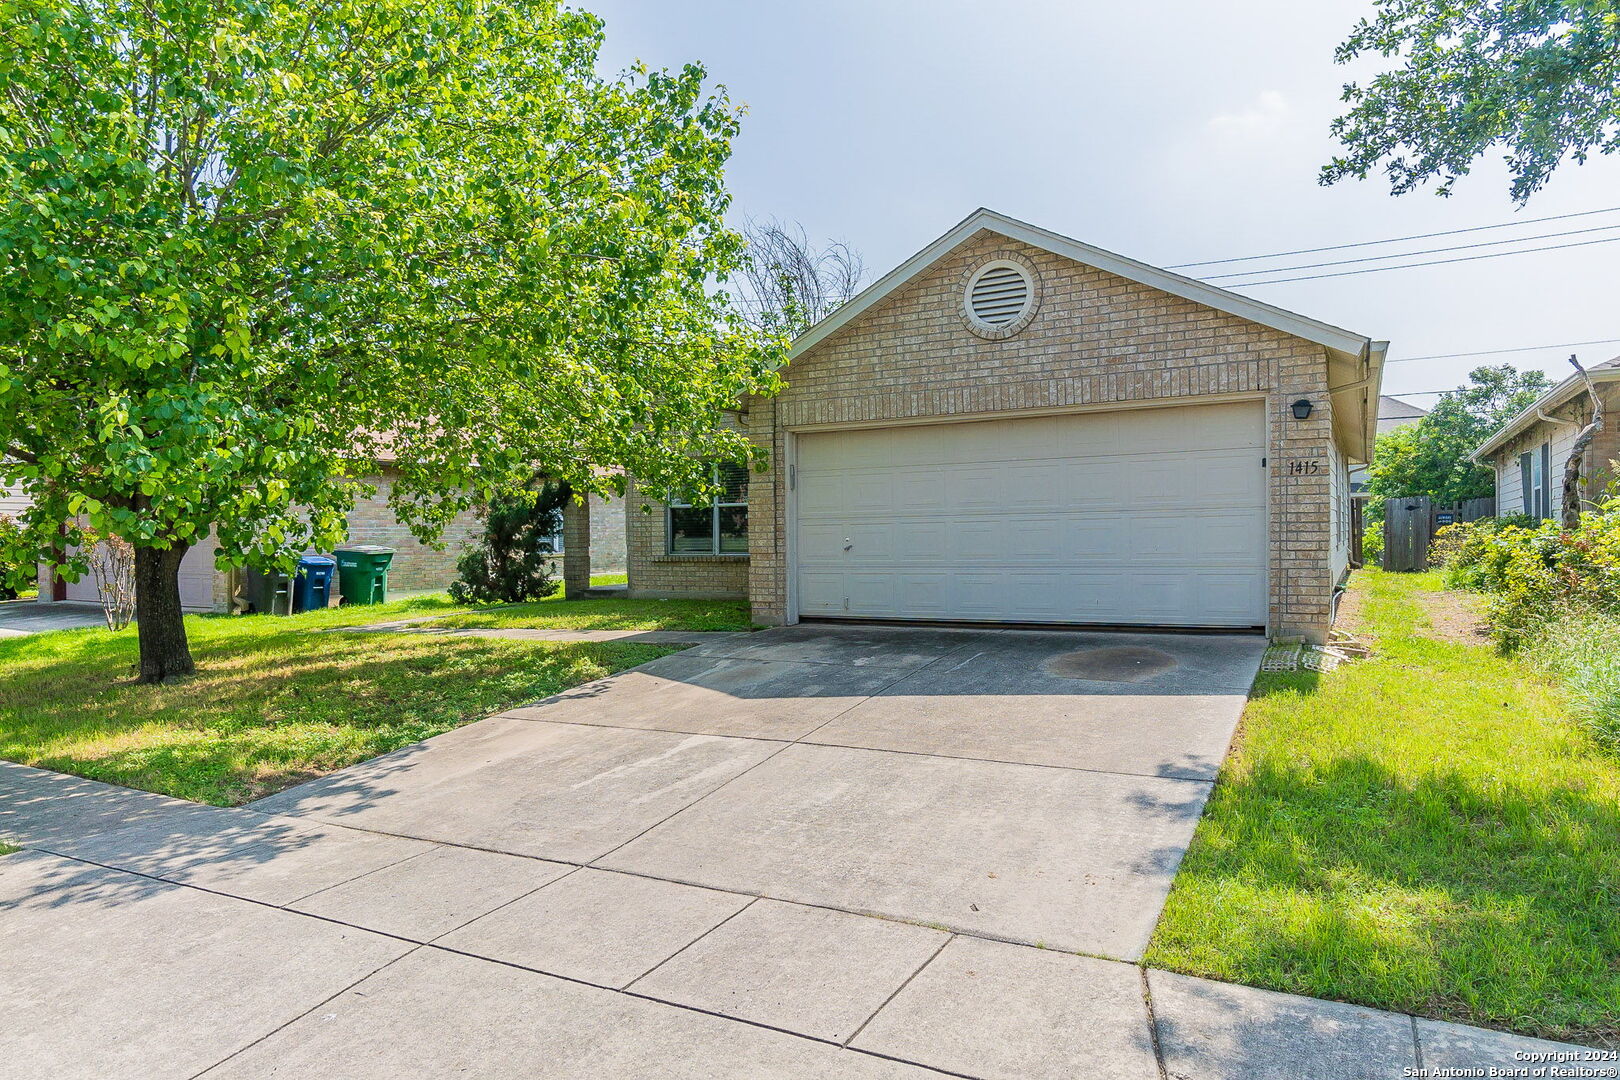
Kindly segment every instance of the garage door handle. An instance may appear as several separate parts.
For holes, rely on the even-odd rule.
[[[850,538],[844,538],[843,550],[846,552],[852,550],[853,545]]]

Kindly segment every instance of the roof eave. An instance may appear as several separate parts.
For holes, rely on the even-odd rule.
[[[1468,456],[1470,460],[1480,463],[1538,420],[1540,412],[1559,407],[1565,403],[1566,396],[1585,388],[1585,381],[1579,373],[1571,376],[1541,396],[1502,426]],[[1594,368],[1586,372],[1594,384],[1620,380],[1620,368]]]

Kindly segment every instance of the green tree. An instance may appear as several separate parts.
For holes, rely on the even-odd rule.
[[[1495,491],[1492,471],[1469,460],[1469,455],[1504,422],[1521,411],[1551,386],[1550,378],[1538,371],[1521,372],[1508,365],[1476,367],[1469,375],[1470,383],[1446,395],[1418,422],[1377,437],[1367,488],[1376,497],[1428,496],[1438,502],[1447,503],[1489,496]]]
[[[21,484],[35,503],[0,559],[44,557],[84,570],[66,555],[85,528],[126,538],[136,547],[141,680],[158,681],[192,671],[176,585],[180,557],[214,533],[220,562],[289,566],[295,552],[341,539],[345,512],[382,455],[399,461],[394,508],[426,540],[473,501],[522,487],[537,471],[570,484],[575,493],[615,490],[629,472],[653,494],[705,486],[705,459],[749,460],[760,453],[718,419],[748,394],[774,392],[782,344],[744,325],[721,286],[740,263],[742,240],[721,223],[728,201],[722,177],[738,115],[699,67],[599,76],[600,20],[548,0],[58,0],[5,0],[0,22],[0,483]]]
[[[537,600],[553,595],[560,585],[551,572],[557,557],[553,542],[563,529],[563,508],[571,493],[566,484],[544,482],[532,490],[501,495],[490,502],[485,515],[483,533],[477,545],[467,551],[458,561],[458,578],[449,587],[450,598],[458,603],[519,603]]]
[[[1341,65],[1368,55],[1399,58],[1400,65],[1364,84],[1346,84],[1342,99],[1351,106],[1331,127],[1348,151],[1322,169],[1324,185],[1349,177],[1364,178],[1381,163],[1396,195],[1437,179],[1443,195],[1492,147],[1503,148],[1515,201],[1524,203],[1566,159],[1581,160],[1620,149],[1620,9],[1613,0],[1375,0],[1376,15],[1359,22],[1335,54]]]

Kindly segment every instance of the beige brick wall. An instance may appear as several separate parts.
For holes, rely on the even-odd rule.
[[[625,542],[628,554],[628,591],[632,598],[719,598],[742,599],[749,596],[749,556],[729,555],[671,555],[667,553],[665,505],[640,495],[632,482],[624,500]],[[761,485],[766,478],[755,476],[750,494],[750,547],[763,518],[757,518],[752,489]]]
[[[1327,396],[1326,351],[1317,345],[996,235],[982,232],[902,290],[793,362],[786,372],[788,388],[775,399],[752,403],[746,418],[751,437],[770,448],[773,464],[784,461],[787,432],[816,426],[1084,408],[1105,405],[1242,397],[1264,400],[1270,437],[1270,630],[1321,639],[1329,624],[1333,585],[1329,486],[1332,409]],[[785,477],[781,468],[754,478],[750,493],[750,548],[747,588],[756,621],[776,624],[787,617]],[[986,340],[967,330],[959,310],[966,275],[991,258],[1017,258],[1032,265],[1039,278],[1039,308],[1025,329],[1001,341]],[[630,523],[629,536],[632,582],[649,566],[653,542],[662,551],[663,517],[655,513],[652,523]],[[726,572],[712,565],[664,565],[658,579],[664,589]],[[1306,422],[1293,419],[1288,405],[1301,396],[1311,398],[1316,410]]]
[[[386,503],[392,487],[398,476],[397,472],[389,470],[366,479],[378,489],[371,498],[358,502],[348,515],[348,542],[390,546],[396,549],[389,573],[389,591],[402,591],[445,588],[455,578],[457,561],[465,549],[476,542],[481,529],[478,513],[469,511],[460,515],[447,526],[441,537],[445,550],[438,550],[417,540],[406,526],[399,522]]]

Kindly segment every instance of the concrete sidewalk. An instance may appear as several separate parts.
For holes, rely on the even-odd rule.
[[[386,1080],[400,1076],[769,1078],[954,1076],[1064,1080],[1075,1077],[1346,1080],[1403,1077],[1408,1069],[1502,1067],[1580,1048],[1164,973],[1122,963],[658,879],[296,821],[259,812],[196,807],[189,815],[52,845],[64,855],[35,851],[0,858],[0,928],[8,944],[0,1007],[9,1031],[4,1076],[311,1077]]]

